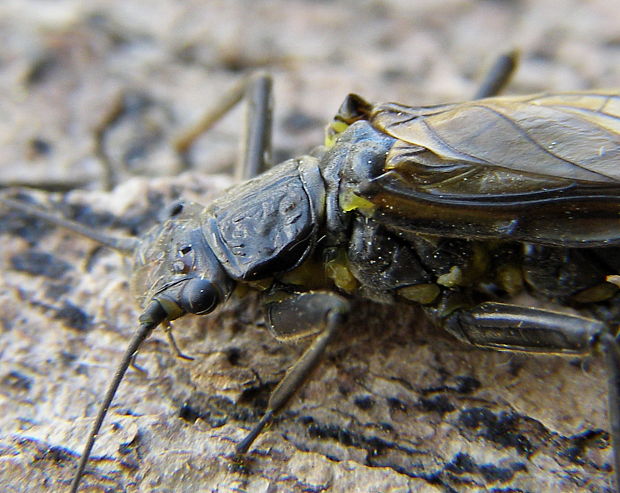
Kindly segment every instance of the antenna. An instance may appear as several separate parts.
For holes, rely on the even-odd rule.
[[[91,454],[96,438],[113,399],[124,376],[134,356],[142,343],[158,325],[166,319],[167,314],[158,301],[152,301],[148,306],[140,317],[141,324],[132,338],[110,383],[103,400],[99,408],[96,418],[81,456],[77,471],[72,482],[70,492],[75,493],[78,491],[79,484]]]
[[[91,239],[101,244],[126,254],[132,254],[139,243],[139,240],[135,238],[125,238],[108,235],[78,223],[55,215],[40,208],[22,201],[0,196],[0,203],[12,209],[24,212],[28,214]]]

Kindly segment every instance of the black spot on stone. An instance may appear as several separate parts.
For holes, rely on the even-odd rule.
[[[397,411],[406,412],[407,410],[407,405],[402,401],[396,398],[391,397],[387,399],[388,406],[389,406],[392,411]]]
[[[16,254],[11,257],[11,264],[13,269],[20,272],[24,272],[33,275],[37,275],[55,279],[62,277],[65,273],[72,269],[71,264],[57,258],[51,254],[38,251],[34,249],[29,249],[22,253]]]
[[[390,445],[385,441],[377,437],[369,437],[363,441],[363,445],[365,449],[369,451],[371,457],[376,457],[380,456],[384,453],[385,449],[390,448]]]
[[[567,458],[572,462],[576,464],[582,465],[585,463],[584,456],[586,455],[588,447],[589,448],[605,449],[609,444],[609,433],[603,430],[598,429],[594,430],[589,430],[574,436],[568,438],[569,445],[561,453],[561,455]]]
[[[43,82],[51,76],[51,75],[59,66],[57,58],[50,54],[41,57],[34,61],[30,67],[30,70],[26,73],[25,80],[26,84],[31,85],[35,85]]]
[[[93,317],[82,310],[82,309],[66,300],[62,307],[56,310],[54,317],[54,319],[63,321],[68,327],[82,331],[88,330],[92,323]]]
[[[496,416],[492,412],[487,409],[481,408],[472,408],[463,411],[459,417],[460,422],[465,426],[469,428],[476,428],[483,424],[496,423]]]
[[[354,400],[354,404],[359,408],[363,410],[367,410],[371,409],[374,405],[374,401],[370,396],[364,395],[366,396],[357,396]]]
[[[472,458],[469,454],[462,453],[458,453],[451,462],[446,465],[446,469],[456,474],[471,473],[475,472],[476,468],[476,464]]]
[[[118,450],[120,454],[124,456],[130,454],[133,450],[134,446],[133,445],[135,444],[131,443],[127,444],[124,443],[119,445]]]
[[[489,440],[504,446],[512,446],[521,454],[528,456],[532,454],[535,448],[531,442],[521,433],[519,428],[522,417],[513,413],[501,413],[497,416],[488,409],[480,408],[473,408],[462,411],[458,420],[464,427],[472,429],[478,429],[481,436]]]
[[[100,231],[117,225],[120,221],[113,213],[95,211],[90,205],[77,203],[75,204],[63,204],[61,214],[65,217],[86,226],[96,229]]]
[[[179,417],[184,420],[188,422],[193,423],[200,417],[199,411],[187,403],[186,403],[181,406],[179,413]]]
[[[515,472],[512,468],[508,468],[498,467],[494,465],[490,464],[486,464],[479,466],[479,470],[482,475],[486,480],[490,482],[495,481],[504,482],[509,480],[513,477]]]
[[[48,222],[28,215],[28,213],[20,210],[2,208],[0,211],[1,216],[0,221],[0,234],[7,234],[25,239],[31,245],[37,244],[40,240],[48,234],[54,228]],[[28,195],[19,193],[14,196],[15,200],[24,202],[35,205],[34,201]]]
[[[394,427],[389,423],[383,422],[379,422],[381,423],[378,423],[381,429],[384,431],[390,432],[394,430]]]
[[[342,384],[338,386],[338,391],[342,396],[346,398],[349,394],[351,391],[350,387],[347,385]]]
[[[52,145],[47,141],[39,137],[35,137],[28,143],[33,153],[40,156],[44,156],[48,154],[52,151]]]
[[[469,394],[481,387],[480,381],[470,376],[456,376],[457,384],[456,391],[461,394]]]
[[[275,386],[275,383],[264,383],[244,389],[239,399],[239,403],[246,403],[251,402],[256,407],[260,409],[265,409],[271,392]]]
[[[386,441],[376,436],[365,436],[361,434],[352,432],[350,430],[334,425],[322,424],[315,421],[308,427],[308,433],[310,437],[320,439],[331,439],[336,441],[343,445],[365,449],[369,453],[368,460],[383,455],[386,449],[397,448],[395,444]]]
[[[27,391],[31,389],[32,385],[32,379],[21,373],[16,371],[12,371],[5,375],[2,379],[2,385],[9,387],[16,390],[23,391]]]
[[[231,400],[220,396],[211,396],[202,392],[194,392],[183,402],[179,404],[179,416],[183,419],[189,422],[194,422],[199,418],[207,423],[214,428],[222,426],[231,418],[240,421],[248,421],[253,414],[243,409],[238,408]]]
[[[227,351],[227,357],[228,361],[231,365],[236,366],[240,363],[239,362],[241,355],[241,350],[236,347],[232,347],[234,348],[229,348]]]
[[[64,365],[69,365],[74,362],[78,359],[78,356],[73,353],[65,352],[67,351],[61,351],[60,356]]]
[[[56,463],[60,463],[68,461],[72,459],[72,456],[65,448],[56,446],[52,446],[46,450],[45,454],[42,458],[46,460],[50,460]]]
[[[443,415],[454,410],[455,409],[446,396],[439,395],[432,398],[420,398],[417,403],[417,407],[423,411],[428,412],[436,412]]]

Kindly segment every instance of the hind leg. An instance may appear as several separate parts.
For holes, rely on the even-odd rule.
[[[613,462],[616,487],[620,487],[620,348],[617,340],[610,332],[606,324],[598,320],[553,311],[493,302],[486,302],[467,310],[458,310],[443,321],[443,326],[460,340],[476,346],[509,351],[531,352],[547,354],[584,354],[599,350],[605,355],[608,385],[608,407],[610,422],[610,432],[614,455]]]
[[[190,148],[199,136],[210,129],[214,125],[242,100],[246,101],[246,119],[242,141],[242,151],[236,168],[235,177],[240,180],[246,180],[254,177],[266,170],[271,163],[272,82],[270,76],[263,72],[257,72],[246,77],[228,91],[221,96],[215,107],[207,113],[194,125],[187,129],[176,138],[173,145],[178,154],[182,157],[182,161],[187,162],[187,154]]]

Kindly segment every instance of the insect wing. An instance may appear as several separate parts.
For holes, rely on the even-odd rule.
[[[413,108],[392,104],[378,105],[370,117],[372,125],[399,140],[388,153],[383,173],[355,191],[373,203],[378,208],[372,213],[385,224],[400,229],[437,235],[473,238],[501,238],[564,246],[587,246],[620,244],[620,165],[620,98],[617,92],[552,94],[515,98],[493,98],[450,106]]]
[[[445,107],[441,111],[429,111],[427,115],[420,115],[420,108],[407,113],[406,107],[388,104],[376,107],[371,118],[373,124],[388,134],[400,140],[429,150],[442,159],[466,162],[483,166],[499,167],[524,173],[598,183],[620,182],[620,93],[614,92],[550,94],[518,98],[492,98]]]

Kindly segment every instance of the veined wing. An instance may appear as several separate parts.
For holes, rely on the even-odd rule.
[[[382,104],[374,107],[370,119],[373,126],[405,143],[423,148],[438,158],[437,166],[445,166],[453,162],[486,168],[499,168],[525,174],[595,183],[620,183],[620,90],[607,91],[539,94],[535,96],[490,98],[453,105],[422,108],[412,108],[396,104]]]
[[[369,200],[376,209],[372,214],[388,227],[427,234],[484,239],[506,239],[562,246],[620,245],[620,97],[617,90],[582,93],[550,94],[512,98],[494,98],[438,107],[414,108],[393,104],[375,106],[369,119],[374,127],[399,140],[388,154],[383,172],[352,192]]]

